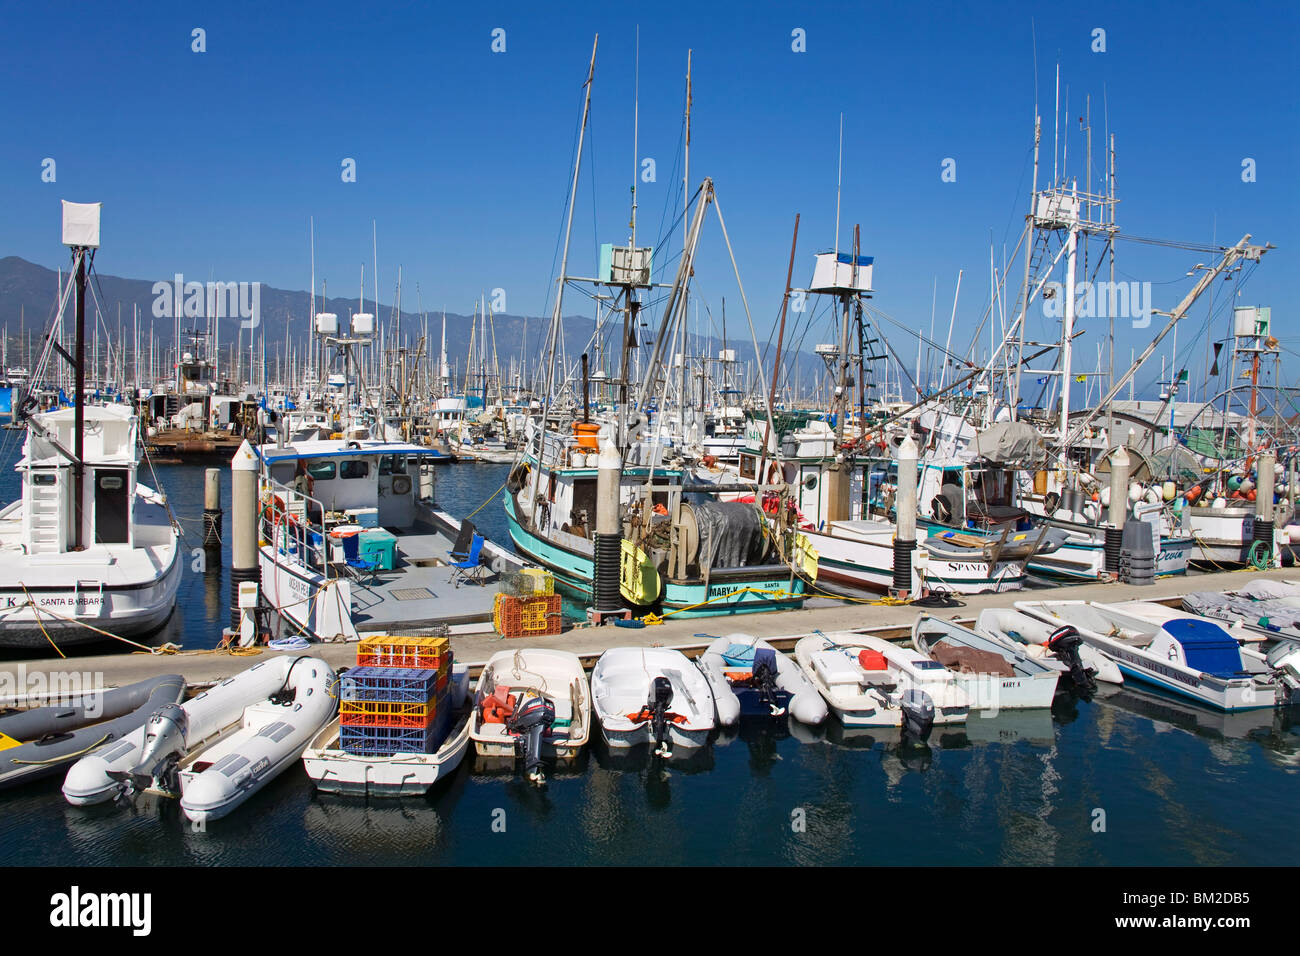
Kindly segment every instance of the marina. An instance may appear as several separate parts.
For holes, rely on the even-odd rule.
[[[544,905],[517,880],[525,867],[789,868],[872,867],[901,887],[933,877],[912,867],[1198,868],[1292,866],[1289,831],[1300,759],[1300,342],[1293,330],[1293,198],[1275,181],[1296,150],[1267,103],[1230,101],[1199,63],[1250,62],[1274,86],[1289,78],[1264,14],[1238,12],[1262,37],[1167,35],[1198,91],[1193,109],[1133,58],[1133,40],[1171,16],[1127,9],[1087,37],[1063,17],[1028,11],[1016,35],[992,34],[987,12],[955,7],[934,23],[903,10],[661,11],[651,24],[614,10],[522,11],[489,27],[465,10],[386,8],[342,30],[324,5],[309,54],[280,42],[307,22],[280,9],[219,13],[164,56],[93,12],[83,25],[127,52],[85,126],[103,154],[44,132],[56,110],[19,102],[14,126],[46,160],[38,202],[15,187],[0,289],[0,867],[49,867],[71,901],[103,874],[139,874],[169,918],[205,919],[196,893],[179,905],[153,868],[313,870],[350,929],[449,927],[461,903],[437,890],[426,916],[399,867],[511,867],[510,906],[534,921]],[[114,143],[159,108],[235,133],[150,174],[122,168]],[[45,12],[18,17],[28,43],[47,33],[84,94],[107,62],[98,51],[73,58]],[[1090,927],[1120,912],[1100,881],[1077,899],[1061,886],[1058,930],[1074,908]],[[956,899],[970,913],[1011,899],[991,880]],[[1240,116],[1240,129],[1190,134],[1209,112]],[[345,83],[323,66],[339,45],[359,64]],[[1144,900],[1149,874],[1124,890]]]

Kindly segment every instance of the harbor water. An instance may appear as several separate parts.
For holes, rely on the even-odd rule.
[[[508,774],[482,772],[471,759],[424,798],[370,801],[319,794],[298,763],[233,814],[196,832],[173,804],[141,798],[133,808],[68,806],[58,791],[62,776],[0,794],[0,865],[656,865],[855,864],[1280,865],[1292,863],[1287,833],[1300,764],[1300,739],[1285,714],[1267,711],[1222,716],[1130,686],[1091,701],[1058,701],[1056,709],[974,717],[963,727],[936,728],[927,743],[903,740],[896,731],[847,731],[832,720],[818,731],[749,723],[686,760],[653,761],[644,749],[614,756],[596,743],[571,771],[551,773],[544,789]],[[156,639],[192,648],[213,647],[229,611],[228,542],[219,569],[186,571],[176,613]],[[470,514],[503,483],[507,465],[455,464],[438,472],[438,503],[453,514]],[[203,468],[159,465],[155,471],[185,531],[187,552],[200,546]],[[483,533],[505,544],[509,538],[498,499],[473,518]],[[17,493],[11,446],[0,469],[0,495],[10,501]],[[228,508],[229,473],[221,489]]]

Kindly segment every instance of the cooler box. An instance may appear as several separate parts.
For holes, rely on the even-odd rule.
[[[389,571],[394,569],[396,561],[396,537],[382,528],[362,530],[359,534],[359,543],[358,554],[361,559],[376,563],[379,569]]]
[[[378,508],[374,507],[349,509],[345,512],[355,524],[363,528],[370,529],[378,528]]]
[[[346,536],[358,534],[363,530],[357,525],[338,525],[329,532],[330,554],[330,559],[335,562],[345,561],[343,539]]]

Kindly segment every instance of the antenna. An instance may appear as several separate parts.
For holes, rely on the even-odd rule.
[[[838,245],[840,229],[840,206],[842,179],[842,157],[843,135],[843,111],[840,115],[839,148],[837,164],[837,190],[835,240],[834,250],[836,255],[836,262],[838,262]]]
[[[636,185],[639,175],[639,31],[639,23],[636,28],[634,63],[634,154],[633,175],[631,191],[632,195],[632,204],[630,226],[631,234],[630,245],[631,249],[635,249],[636,223]]]
[[[1059,180],[1059,174],[1057,161],[1059,154],[1059,124],[1060,102],[1060,84],[1059,80],[1060,70],[1059,59],[1056,68],[1055,95],[1054,138],[1053,161],[1053,178],[1052,185],[1054,189]]]

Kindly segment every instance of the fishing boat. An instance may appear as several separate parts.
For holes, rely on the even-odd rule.
[[[1062,670],[1029,656],[1022,648],[1011,649],[977,632],[954,623],[922,614],[912,627],[912,643],[916,650],[955,673],[957,683],[971,699],[973,708],[981,710],[1026,709],[1051,706]]]
[[[145,791],[178,798],[186,818],[200,824],[226,816],[292,764],[336,712],[335,673],[325,662],[314,657],[283,657],[264,661],[185,702],[162,706],[136,731],[79,759],[69,770],[62,789],[65,797],[72,805],[85,806],[117,799],[124,803]]]
[[[351,754],[340,748],[340,724],[335,720],[321,730],[303,752],[304,769],[319,791],[360,796],[388,797],[421,795],[454,772],[469,749],[470,703],[468,668],[462,664],[453,664],[450,679],[450,699],[452,714],[446,736],[431,753],[397,752],[386,756]]]
[[[325,640],[355,640],[361,634],[446,626],[484,630],[489,626],[501,573],[523,569],[525,561],[482,536],[472,527],[437,508],[434,498],[436,449],[406,443],[361,439],[333,439],[264,445],[251,452],[261,473],[260,556],[263,587],[267,602],[307,634]],[[468,553],[478,537],[477,563],[483,570],[478,582],[462,586],[452,552]]]
[[[674,747],[688,750],[705,746],[715,726],[714,696],[706,679],[682,652],[667,648],[622,647],[609,649],[600,656],[591,674],[592,705],[606,743],[612,748],[626,748],[642,744],[653,744],[654,756],[670,757]]]
[[[157,630],[173,612],[182,571],[178,528],[162,493],[136,480],[140,457],[138,419],[126,405],[86,406],[84,382],[85,295],[89,264],[99,243],[99,204],[64,204],[64,242],[73,248],[75,264],[60,302],[74,300],[76,313],[74,343],[57,351],[71,362],[77,381],[71,408],[27,414],[33,404],[25,394],[18,405],[28,433],[16,468],[22,496],[0,511],[0,647],[33,647],[102,641],[110,637],[137,638]],[[53,356],[58,337],[47,336],[47,353]]]
[[[1279,686],[1265,661],[1244,653],[1238,642],[1218,624],[1199,618],[1173,618],[1161,624],[1102,603],[1086,601],[1016,601],[1016,608],[1049,624],[1070,623],[1084,640],[1113,659],[1126,676],[1151,683],[1171,692],[1221,710],[1232,711],[1272,707],[1277,702]]]
[[[779,652],[764,640],[747,634],[736,633],[714,639],[696,661],[713,689],[720,722],[730,726],[741,716],[778,717],[788,714],[804,725],[815,726],[825,720],[828,712],[821,695],[791,658]]]
[[[591,728],[591,690],[579,657],[568,652],[547,649],[521,649],[496,652],[482,669],[475,692],[469,733],[478,756],[514,765],[516,758],[522,758],[525,774],[535,783],[544,783],[543,758],[548,756],[561,765],[573,762],[589,739]]]
[[[845,727],[899,726],[923,738],[932,726],[965,722],[971,708],[971,698],[957,683],[954,673],[917,651],[871,636],[846,631],[805,636],[795,644],[795,661]]]
[[[77,696],[57,703],[18,710],[7,708],[0,712],[0,789],[20,785],[61,771],[70,763],[91,751],[126,735],[143,725],[152,713],[164,705],[179,703],[185,694],[185,680],[179,675],[164,675],[124,686]]]

